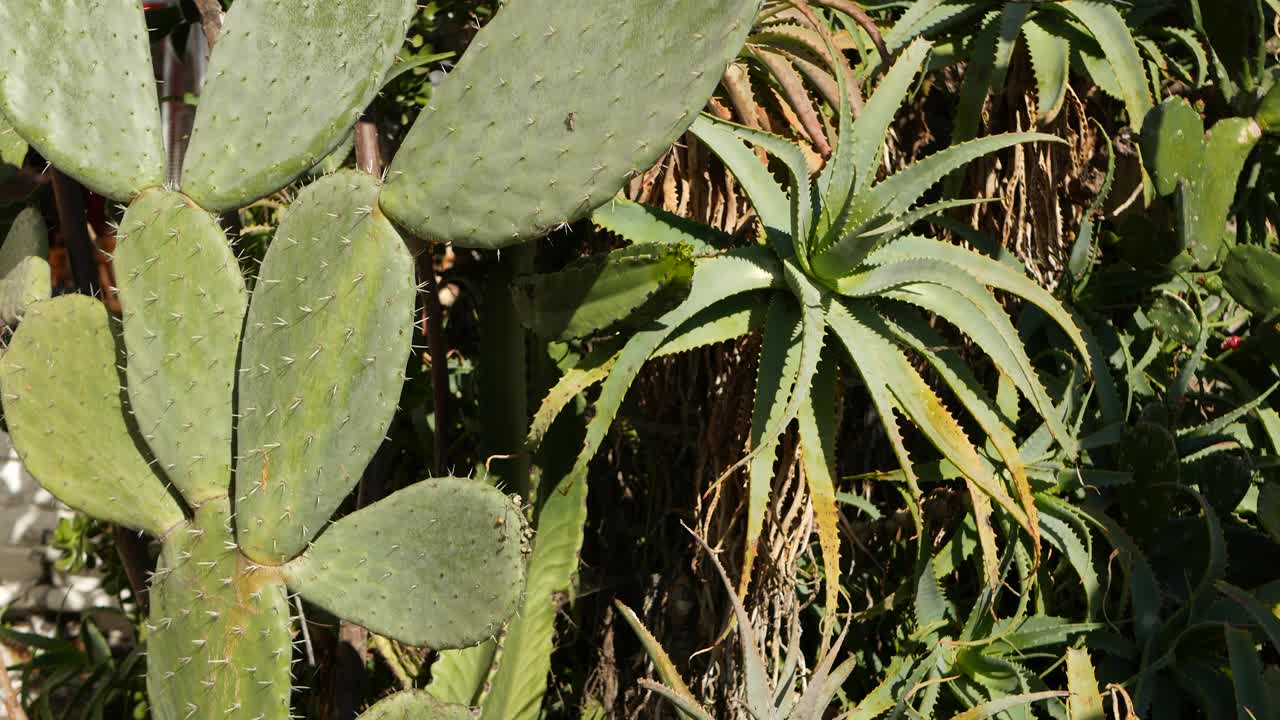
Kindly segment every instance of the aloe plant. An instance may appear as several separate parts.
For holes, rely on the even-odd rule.
[[[963,2],[928,1],[915,3],[885,37],[890,48],[900,48],[919,33],[931,38],[954,37],[954,44],[964,49],[954,59],[966,58],[970,62],[960,94],[955,142],[967,140],[976,134],[983,104],[989,93],[1003,92],[1010,65],[1020,41],[1027,46],[1035,76],[1037,120],[1042,124],[1051,122],[1060,111],[1069,91],[1069,77],[1073,68],[1084,69],[1105,93],[1123,101],[1128,114],[1130,126],[1136,130],[1152,105],[1150,85],[1139,46],[1116,5],[1096,0],[1069,0],[1052,3],[1020,2],[1009,0],[967,0]]]
[[[834,414],[832,386],[842,354],[866,383],[899,459],[914,487],[913,463],[892,417],[904,417],[919,426],[944,456],[963,468],[979,511],[989,514],[992,500],[1036,538],[1039,530],[1024,470],[1009,425],[970,370],[944,349],[918,310],[936,313],[976,339],[1052,427],[1066,448],[1075,444],[988,286],[1010,291],[1041,307],[1063,327],[1083,353],[1084,341],[1061,305],[1019,272],[967,250],[908,233],[916,221],[958,202],[912,207],[930,186],[967,161],[1020,142],[1055,140],[1047,135],[1025,134],[997,136],[949,148],[877,183],[875,175],[883,135],[929,50],[927,42],[914,42],[885,77],[856,123],[841,111],[840,142],[831,162],[811,185],[800,149],[773,136],[703,115],[692,131],[735,172],[761,218],[760,245],[724,250],[730,239],[705,229],[700,232],[662,212],[619,200],[595,213],[595,222],[635,242],[687,244],[695,251],[695,269],[688,297],[677,307],[629,337],[615,355],[581,372],[570,372],[542,404],[530,440],[573,394],[599,381],[604,383],[575,466],[552,497],[579,526],[583,520],[588,465],[604,438],[634,377],[650,357],[735,337],[763,324],[763,342],[751,434],[753,450],[735,466],[747,465],[750,485],[743,590],[747,586],[766,507],[779,436],[793,420],[798,420],[802,464],[814,503],[827,580],[827,605],[835,607],[840,555],[834,505],[832,428]],[[910,363],[908,352],[916,352],[932,363],[986,433],[1013,480],[1011,488],[982,456],[948,409]],[[754,143],[786,164],[790,180],[789,193],[778,187],[746,144]],[[755,295],[768,309],[754,313],[745,305]],[[994,553],[994,535],[983,533],[988,553]]]

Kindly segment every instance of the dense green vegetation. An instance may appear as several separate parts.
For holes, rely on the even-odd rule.
[[[31,474],[84,516],[59,528],[60,565],[102,571],[134,636],[112,645],[92,619],[63,618],[52,640],[0,626],[21,690],[0,695],[31,718],[153,717],[159,720],[326,718],[860,718],[1143,719],[1280,717],[1280,148],[1280,4],[1272,0],[895,0],[709,0],[249,3],[186,2],[145,10],[134,0],[0,6],[0,318],[8,327],[0,371],[6,427]],[[155,92],[148,46],[197,60],[196,32],[213,48],[200,92]],[[160,107],[194,116],[189,139],[162,129]]]

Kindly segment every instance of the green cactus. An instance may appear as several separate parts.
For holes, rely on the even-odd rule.
[[[393,162],[387,188],[368,175],[336,171],[302,191],[277,232],[250,295],[215,216],[280,189],[306,174],[350,138],[352,125],[384,81],[416,5],[410,0],[234,4],[214,53],[180,182],[166,183],[166,159],[141,5],[131,0],[86,0],[74,3],[9,3],[0,8],[0,56],[18,59],[0,66],[0,107],[21,140],[96,193],[128,204],[115,259],[123,315],[118,334],[103,306],[86,297],[63,297],[33,304],[0,367],[0,382],[16,447],[35,476],[67,503],[104,520],[151,533],[162,543],[153,589],[148,687],[157,720],[273,720],[289,716],[291,626],[288,592],[389,637],[438,649],[469,646],[494,636],[522,602],[528,540],[524,514],[501,491],[483,484],[449,477],[424,482],[331,523],[386,433],[400,397],[415,297],[414,263],[393,221],[431,239],[493,247],[524,240],[590,213],[657,158],[693,121],[747,33],[760,1],[595,4],[530,0],[505,7],[481,34]],[[625,311],[583,318],[589,327],[663,313],[688,291],[693,262],[688,249],[673,245],[609,265],[608,285],[634,291]],[[534,605],[547,607],[575,559],[558,553]],[[528,710],[542,696],[540,678],[505,696]],[[475,123],[477,101],[501,108]],[[655,295],[636,280],[654,276],[664,287]]]
[[[1242,245],[1232,249],[1228,255],[1222,270],[1222,279],[1225,289],[1236,301],[1264,319],[1275,315],[1280,309],[1280,254],[1258,246]]]
[[[342,143],[378,90],[402,43],[417,5],[413,0],[369,2],[306,0],[285,3],[265,2],[239,3],[229,12],[210,65],[182,176],[183,190],[200,205],[217,213],[241,207],[282,187],[317,164]]]
[[[1140,145],[1144,163],[1154,182],[1157,190],[1162,196],[1172,195],[1177,189],[1180,182],[1189,181],[1196,173],[1203,160],[1204,123],[1200,116],[1184,98],[1172,97],[1151,110],[1144,119],[1140,139]]]
[[[237,469],[238,539],[248,554],[261,562],[277,563],[295,555],[314,536],[356,481],[386,432],[397,403],[410,343],[415,290],[413,259],[394,229],[376,210],[377,180],[365,174],[345,172],[329,176],[308,187],[295,201],[261,267],[246,323],[240,382],[242,398],[253,398],[253,404],[241,404],[238,432],[240,458]]]
[[[76,295],[36,304],[19,330],[0,370],[12,434],[29,468],[53,493],[88,513],[162,537],[162,560],[153,585],[149,686],[157,718],[287,718],[292,654],[287,585],[316,604],[407,642],[454,648],[491,636],[520,601],[523,586],[524,516],[498,491],[470,480],[444,479],[421,483],[335,523],[311,544],[327,517],[306,522],[321,508],[326,517],[351,488],[385,431],[399,394],[413,300],[412,266],[400,239],[364,204],[378,188],[371,177],[341,172],[304,191],[264,264],[240,353],[240,487],[271,489],[229,498],[233,383],[245,293],[224,239],[209,215],[173,193],[148,191],[131,205],[120,238],[121,300],[126,309],[123,336],[132,413],[122,396],[116,343],[103,305]],[[272,475],[247,426],[255,416],[268,419],[253,427],[274,432],[281,449]],[[320,464],[291,466],[290,450],[304,460],[309,452],[346,472],[319,473]],[[321,222],[332,209],[351,219],[348,224]],[[310,501],[291,518],[289,505],[303,493]],[[298,402],[290,396],[314,403],[320,410],[307,414]],[[291,276],[277,283],[271,273],[287,266]],[[87,432],[99,436],[92,442],[66,442]],[[367,408],[346,395],[353,389],[370,402]],[[232,504],[236,529],[252,546],[234,542]],[[345,414],[358,408],[361,432]],[[325,404],[326,395],[341,403],[342,413]],[[314,350],[326,344],[334,361]],[[278,367],[263,372],[269,357]],[[171,478],[182,496],[166,487]]]
[[[56,166],[106,197],[126,202],[143,189],[161,185],[165,179],[165,155],[162,142],[161,121],[142,5],[131,0],[88,0],[84,2],[6,3],[0,9],[0,55],[6,59],[0,67],[0,114],[6,116],[20,136]]]
[[[375,178],[349,171],[328,176],[302,193],[268,253],[246,316],[245,292],[224,238],[209,214],[173,192],[149,190],[127,211],[119,246],[126,387],[122,388],[116,339],[103,306],[93,299],[71,295],[33,305],[0,366],[0,378],[14,441],[32,473],[60,498],[90,514],[149,532],[162,540],[162,557],[153,585],[148,683],[156,718],[285,718],[289,712],[291,619],[287,587],[318,606],[402,641],[442,648],[467,646],[494,635],[522,598],[526,539],[523,512],[499,491],[476,481],[446,478],[419,483],[326,527],[328,516],[351,490],[391,422],[402,381],[415,293],[410,255],[395,232],[369,204],[379,190]],[[233,417],[237,419],[236,492],[230,495]]]
[[[425,691],[408,691],[393,695],[375,704],[360,716],[359,720],[474,720],[470,710],[464,706],[442,703]]]
[[[1188,254],[1197,267],[1208,268],[1218,263],[1227,248],[1227,225],[1240,176],[1251,152],[1262,138],[1263,129],[1257,120],[1249,118],[1228,118],[1218,122],[1206,134],[1199,114],[1180,98],[1172,98],[1150,111],[1143,123],[1141,147],[1144,162],[1152,174],[1156,189],[1162,195],[1174,195],[1179,210],[1178,227],[1180,249]]]
[[[19,322],[30,305],[51,295],[51,274],[48,258],[48,232],[43,219],[36,208],[26,208],[20,212],[9,229],[3,244],[0,248],[0,323],[13,327]]]
[[[421,237],[448,240],[462,246],[493,248],[520,242],[585,216],[615,195],[625,181],[649,167],[692,122],[743,43],[758,8],[758,0],[707,3],[703,0],[635,0],[623,3],[601,3],[590,0],[529,0],[508,4],[476,37],[459,65],[439,89],[392,164],[382,204],[389,216]]]

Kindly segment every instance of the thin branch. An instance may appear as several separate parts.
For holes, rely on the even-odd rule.
[[[221,32],[225,17],[225,13],[219,0],[194,0],[202,19],[202,25],[210,51],[213,48]]]
[[[888,49],[878,25],[861,7],[851,0],[812,0],[815,4],[842,12],[848,15],[860,26],[866,31],[884,62],[889,63],[893,57]]]
[[[95,297],[98,290],[98,282],[94,248],[87,232],[87,219],[82,186],[56,169],[50,169],[60,230],[66,246],[73,276],[78,292]]]
[[[376,177],[381,177],[383,163],[380,151],[378,130],[375,122],[367,112],[356,125],[354,130],[355,136],[355,149],[357,166],[361,171]]]

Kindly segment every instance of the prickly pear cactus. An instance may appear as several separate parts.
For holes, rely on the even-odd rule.
[[[202,207],[217,212],[233,209],[276,191],[298,178],[343,141],[382,83],[400,47],[416,7],[414,0],[298,0],[286,3],[241,2],[227,13],[225,32],[211,56],[207,85],[196,119],[182,180],[189,197]],[[149,188],[160,188],[167,179],[158,90],[154,80],[143,4],[132,0],[77,0],[73,2],[8,2],[0,7],[0,108],[20,136],[57,167],[101,195],[126,203]]]
[[[51,272],[48,260],[48,233],[43,219],[36,208],[27,208],[18,214],[8,231],[0,250],[0,323],[11,326],[17,324],[31,304],[49,297],[51,292]]]
[[[352,489],[389,426],[402,385],[416,291],[411,258],[395,231],[370,204],[379,188],[371,176],[342,171],[303,191],[269,251],[250,303],[223,234],[210,215],[177,192],[149,191],[133,202],[123,222],[117,255],[124,319],[119,338],[103,306],[91,298],[69,295],[33,305],[0,364],[0,381],[14,441],[32,473],[60,498],[87,513],[154,534],[162,542],[149,625],[149,687],[154,715],[162,720],[289,717],[292,624],[288,592],[402,642],[441,648],[469,646],[494,635],[522,600],[527,531],[521,510],[499,491],[483,483],[450,477],[424,481],[328,525],[330,514]]]
[[[425,691],[409,691],[395,694],[375,704],[360,716],[359,720],[473,720],[474,716],[468,708],[457,705],[442,703]]]
[[[596,0],[523,0],[507,4],[477,36],[454,72],[447,78],[409,135],[391,167],[383,207],[392,219],[423,237],[450,240],[462,246],[494,248],[520,242],[585,216],[615,195],[627,180],[648,168],[695,119],[728,65],[742,46],[759,4],[756,0],[635,0],[603,3]]]
[[[590,213],[657,158],[690,125],[744,39],[761,0],[607,3],[531,0],[512,3],[484,30],[395,160],[388,188],[368,175],[337,171],[302,191],[279,229],[250,293],[215,215],[276,191],[304,175],[341,144],[384,80],[416,6],[413,0],[306,0],[234,3],[214,53],[180,183],[169,178],[141,3],[131,0],[0,3],[0,110],[21,140],[97,193],[128,204],[114,261],[123,313],[118,325],[94,299],[74,295],[31,304],[0,366],[0,389],[16,447],[34,476],[62,500],[88,514],[154,535],[161,547],[149,624],[148,687],[156,720],[285,720],[290,712],[293,629],[289,593],[391,638],[438,649],[470,646],[494,635],[522,603],[528,528],[520,507],[487,484],[454,478],[430,479],[335,521],[330,517],[355,486],[392,420],[401,393],[415,297],[414,264],[397,227],[437,239],[491,248],[527,239]],[[689,252],[667,249],[611,267],[608,290],[627,295],[629,317],[672,299],[650,296],[638,279],[657,275],[667,291],[688,292]],[[468,709],[397,699],[370,717],[465,717]],[[589,328],[621,317],[585,317]]]

